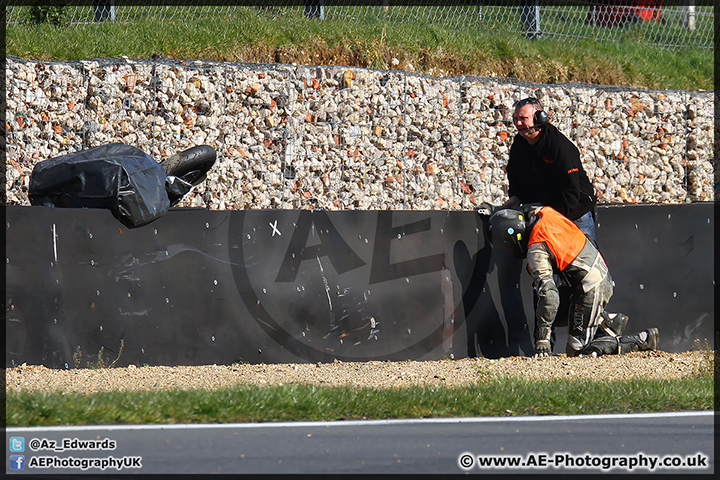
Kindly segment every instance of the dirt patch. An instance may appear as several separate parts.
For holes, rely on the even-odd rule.
[[[369,362],[341,362],[310,364],[248,364],[193,366],[131,366],[120,368],[55,370],[40,366],[24,365],[6,370],[6,390],[82,392],[87,393],[103,391],[135,391],[161,389],[212,389],[241,385],[272,385],[298,383],[331,386],[351,386],[378,388],[394,388],[415,385],[432,385],[459,386],[485,381],[489,378],[500,376],[518,376],[529,379],[574,378],[612,379],[647,378],[665,379],[687,377],[709,368],[707,363],[712,354],[705,351],[693,351],[678,353],[653,351],[614,356],[570,358],[563,354],[545,358],[510,357],[493,360],[481,358],[433,361]]]

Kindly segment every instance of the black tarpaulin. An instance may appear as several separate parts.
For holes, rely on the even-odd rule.
[[[111,210],[114,216],[128,226],[138,226],[149,222],[164,214],[171,204],[165,188],[166,174],[162,166],[147,154],[135,147],[119,143],[100,146],[49,159],[38,163],[33,170],[29,187],[29,197],[32,205],[73,208],[102,208]]]

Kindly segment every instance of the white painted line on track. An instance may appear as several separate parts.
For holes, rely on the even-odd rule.
[[[561,415],[498,417],[456,417],[412,419],[345,420],[331,421],[265,422],[248,423],[198,424],[109,425],[79,425],[20,427],[5,427],[6,432],[13,433],[32,431],[55,432],[84,431],[127,431],[162,430],[223,429],[274,428],[324,427],[396,425],[420,424],[503,423],[559,421],[583,421],[617,419],[667,418],[684,417],[708,417],[714,415],[714,411],[683,411],[681,412],[664,412],[617,414]]]

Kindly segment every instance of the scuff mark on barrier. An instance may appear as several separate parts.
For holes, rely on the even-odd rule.
[[[328,301],[329,310],[330,316],[330,324],[331,326],[335,325],[335,319],[334,315],[333,306],[329,285],[326,277],[324,271],[321,260],[320,260],[319,256],[316,256],[317,261],[320,269],[320,273],[322,278],[325,291]]]
[[[705,320],[709,315],[708,313],[704,313],[699,317],[692,323],[686,326],[684,332],[686,338],[691,339],[694,332],[699,329]]]
[[[54,261],[56,265],[58,260],[57,249],[57,238],[58,238],[56,230],[56,224],[53,223],[52,227],[53,237],[53,245]]]
[[[137,312],[131,311],[124,311],[120,310],[120,315],[123,316],[148,316],[149,312],[149,308],[145,310]]]
[[[220,263],[228,265],[238,266],[239,264],[213,256],[197,248],[187,244],[173,244],[168,246],[165,250],[157,251],[145,255],[152,257],[148,260],[142,261],[131,255],[126,256],[124,260],[119,265],[126,268],[115,272],[111,270],[111,274],[115,273],[116,280],[121,276],[125,277],[124,274],[134,268],[141,267],[170,259],[183,252],[187,251],[197,253]],[[127,257],[132,257],[131,261],[126,261]]]
[[[694,235],[691,235],[687,240],[680,244],[679,243],[680,250],[680,254],[679,252],[680,257],[685,257],[691,253],[693,251],[694,247]]]

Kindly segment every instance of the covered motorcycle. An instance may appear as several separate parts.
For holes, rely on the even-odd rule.
[[[216,155],[213,148],[205,145],[195,147],[170,157],[161,164],[136,147],[120,143],[112,143],[56,157],[40,162],[34,167],[29,184],[29,198],[32,205],[72,208],[100,208],[109,209],[113,215],[126,225],[134,227],[148,223],[164,214],[170,207],[178,203],[194,186],[201,182],[215,161]]]

